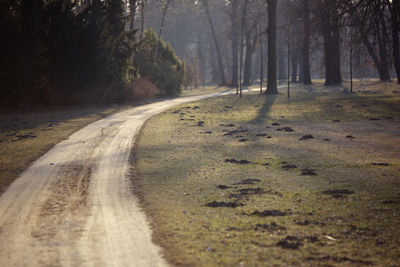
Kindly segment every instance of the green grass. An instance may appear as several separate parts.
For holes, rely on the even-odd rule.
[[[156,241],[164,248],[167,259],[175,265],[214,266],[317,265],[363,265],[371,263],[386,266],[398,264],[400,239],[399,219],[400,213],[400,145],[399,127],[400,115],[400,96],[392,91],[400,89],[397,84],[357,84],[358,94],[345,94],[337,88],[326,88],[318,84],[311,87],[294,89],[289,100],[284,93],[274,97],[248,93],[242,98],[235,96],[219,97],[177,107],[154,117],[146,123],[135,151],[137,160],[134,182],[146,212],[153,221]],[[301,244],[298,249],[287,249],[276,245],[288,236],[296,237]],[[245,196],[237,200],[230,195],[247,188],[261,188],[264,194]],[[249,216],[253,211],[276,210],[287,212],[287,216],[267,217]],[[237,202],[244,205],[234,208],[212,208],[204,205],[213,201]],[[337,198],[321,193],[329,189],[342,189],[353,190],[353,194]],[[242,165],[225,162],[229,158],[250,160],[252,164]],[[302,168],[316,169],[317,176],[301,176]],[[250,131],[227,136],[222,130],[246,129]],[[251,185],[233,185],[248,178],[261,180]],[[299,168],[288,170],[282,170],[283,161],[295,165]],[[275,131],[284,126],[292,127],[294,132]],[[312,134],[314,139],[303,141],[298,139],[306,134]],[[386,167],[370,165],[374,162],[390,164]],[[263,133],[271,135],[271,139],[255,136]],[[236,127],[223,127],[218,125],[233,123]],[[218,189],[218,184],[231,187],[223,190]],[[197,126],[198,121],[204,121],[204,127]],[[280,126],[269,126],[274,122],[278,122]],[[347,139],[346,135],[353,135],[355,139]],[[246,142],[237,142],[242,138],[250,140]],[[394,202],[383,204],[383,200]],[[369,118],[380,118],[373,121]]]
[[[44,154],[58,143],[68,138],[72,133],[89,124],[126,108],[129,106],[115,106],[113,107],[96,107],[52,108],[49,110],[39,110],[27,112],[5,112],[0,114],[0,194],[35,160]]]

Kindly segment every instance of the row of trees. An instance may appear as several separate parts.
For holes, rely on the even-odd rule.
[[[163,42],[151,29],[146,30],[143,26],[138,28],[135,15],[145,6],[145,1],[101,0],[83,0],[79,1],[65,0],[1,0],[0,5],[0,33],[2,37],[0,44],[0,102],[2,106],[7,105],[38,103],[43,104],[51,104],[120,102],[137,96],[135,90],[137,83],[143,80],[154,83],[163,94],[174,95],[179,93],[184,78],[183,65],[170,45]]]
[[[341,84],[343,75],[349,72],[349,60],[353,65],[354,75],[360,77],[378,77],[383,81],[389,81],[394,74],[400,76],[399,30],[400,8],[399,0],[197,0],[1,0],[0,5],[0,33],[3,38],[0,44],[0,83],[2,103],[31,102],[47,103],[120,101],[128,99],[137,82],[144,78],[156,85],[164,93],[171,95],[178,94],[184,79],[184,69],[187,85],[214,83],[235,86],[239,92],[242,85],[250,85],[254,80],[267,78],[272,92],[276,91],[276,80],[291,78],[292,82],[311,83],[311,78],[324,78],[327,85]],[[185,67],[179,58],[188,63]],[[170,45],[160,39],[165,39]]]
[[[398,36],[399,26],[399,0],[279,0],[203,0],[199,1],[187,0],[173,0],[169,6],[169,10],[165,19],[164,36],[173,46],[180,57],[196,66],[189,68],[196,74],[189,74],[202,82],[215,82],[235,86],[239,84],[248,85],[253,81],[262,77],[269,71],[274,71],[276,62],[276,75],[278,79],[285,79],[290,75],[293,82],[311,83],[311,78],[324,78],[327,85],[341,84],[343,77],[350,75],[349,64],[351,53],[353,64],[354,74],[359,77],[378,77],[383,81],[389,81],[395,74],[398,78],[399,52]],[[158,11],[157,2],[149,0],[147,25],[157,28],[160,23],[157,18],[161,16],[161,11]],[[273,26],[276,21],[276,53],[272,52],[274,42],[267,44],[274,36]],[[267,64],[261,54],[266,57],[269,53],[271,60]],[[276,54],[276,61],[271,57]]]

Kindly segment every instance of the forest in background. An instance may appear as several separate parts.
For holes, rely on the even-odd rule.
[[[136,34],[138,30],[132,26],[134,17],[130,16],[125,1],[117,0],[70,1],[66,0],[45,1],[41,0],[27,1],[10,1],[0,2],[0,19],[1,35],[5,37],[0,44],[0,70],[1,106],[23,106],[35,104],[45,105],[54,104],[91,104],[114,103],[139,100],[152,97],[157,94],[178,95],[183,81],[183,64],[175,54],[171,46],[161,40],[157,43],[157,36],[151,28],[142,32],[139,40]],[[159,55],[154,57],[155,49]]]
[[[0,34],[5,37],[0,45],[0,70],[1,106],[10,106],[32,104],[74,104],[134,101],[159,95],[178,95],[182,87],[215,84],[241,87],[269,77],[268,81],[285,80],[310,84],[312,79],[325,78],[325,85],[337,85],[349,77],[364,78],[378,78],[382,81],[389,81],[400,76],[399,33],[400,4],[397,0],[220,0],[34,0],[5,0],[0,3]]]

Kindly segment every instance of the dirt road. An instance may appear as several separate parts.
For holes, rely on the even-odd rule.
[[[131,182],[129,178],[129,157],[136,135],[143,124],[149,117],[175,105],[219,95],[215,94],[175,99],[151,104],[127,110],[91,124],[72,135],[69,139],[57,145],[41,158],[32,164],[8,189],[0,198],[0,266],[163,266],[168,265],[162,257],[161,249],[151,242],[151,229],[144,213],[139,206],[137,198],[132,194]]]

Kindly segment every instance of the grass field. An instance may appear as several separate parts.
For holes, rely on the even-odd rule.
[[[185,266],[231,266],[316,265],[329,266],[368,265],[397,266],[400,261],[400,85],[365,82],[357,83],[354,94],[344,93],[342,87],[327,88],[319,84],[307,87],[297,86],[288,100],[283,92],[275,97],[252,93],[240,98],[234,95],[210,99],[177,107],[154,117],[146,123],[135,151],[134,184],[145,210],[152,220],[155,232],[154,240],[164,248],[166,258],[173,264]]]
[[[21,112],[12,112],[0,113],[0,194],[6,189],[8,185],[18,177],[33,161],[37,159],[49,150],[56,144],[66,139],[74,132],[90,123],[122,110],[130,106],[115,106],[113,107],[90,107],[52,108],[49,110],[41,110]]]

